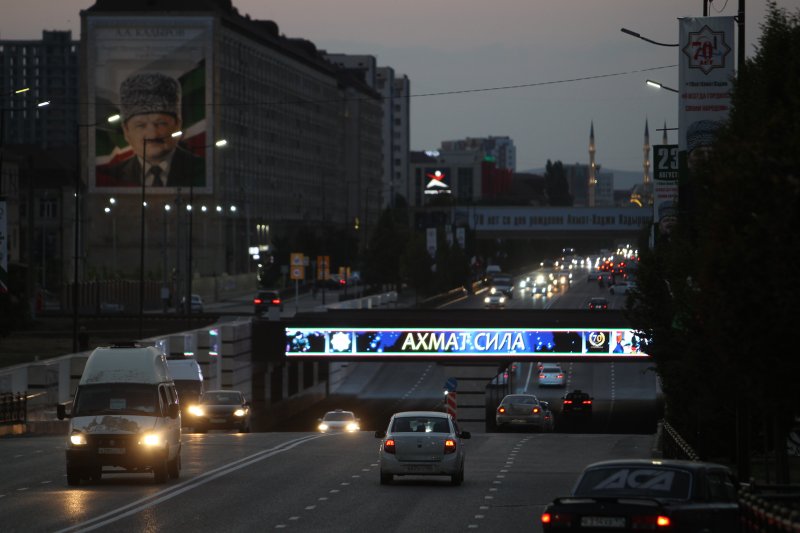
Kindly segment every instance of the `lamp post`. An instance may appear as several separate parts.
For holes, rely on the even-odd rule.
[[[162,142],[169,137],[156,137],[152,138],[142,137],[142,158],[141,165],[142,169],[141,180],[141,213],[140,236],[140,249],[139,312],[139,322],[138,327],[140,339],[143,335],[144,295],[145,233],[146,201],[146,177],[147,167],[146,150],[148,142]],[[182,136],[182,131],[176,131],[169,136],[176,138]]]
[[[193,215],[194,207],[193,203],[194,175],[190,181],[190,194],[189,203],[187,206],[187,210],[189,218],[188,250],[187,273],[186,314],[191,314],[191,302],[193,278]],[[210,145],[208,145],[203,148],[221,148],[228,145],[227,139],[221,139]]]
[[[620,31],[624,33],[632,36],[647,42],[658,46],[669,47],[678,47],[680,43],[663,43],[656,41],[650,39],[643,36],[638,33],[633,31],[626,28],[621,28]]]
[[[112,226],[112,239],[113,259],[112,266],[114,275],[117,271],[117,249],[116,226],[116,213],[114,208],[117,200],[113,197],[109,199],[109,205],[104,208],[105,213],[111,216]]]
[[[657,82],[649,79],[645,81],[647,85],[658,89],[662,89],[676,93],[679,93],[679,91],[673,88],[664,85],[659,82]]]
[[[80,228],[80,200],[81,178],[81,128],[95,127],[105,122],[101,122],[86,124],[76,123],[75,128],[76,150],[76,168],[75,172],[74,195],[75,202],[74,209],[75,213],[74,234],[74,253],[72,299],[73,307],[73,352],[78,352],[78,279],[80,250],[79,246]],[[120,115],[112,115],[106,119],[106,123],[115,123],[120,119]]]

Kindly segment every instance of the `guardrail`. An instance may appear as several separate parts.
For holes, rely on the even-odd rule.
[[[27,419],[27,393],[0,393],[0,424],[13,424],[26,423]]]
[[[800,533],[800,485],[763,485],[753,482],[741,484],[738,496],[740,511],[741,532],[746,533]],[[661,421],[659,435],[660,449],[664,458],[682,459],[694,461],[699,461],[700,457],[672,426],[667,421]]]

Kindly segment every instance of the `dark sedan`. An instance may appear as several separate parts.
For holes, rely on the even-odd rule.
[[[570,496],[558,498],[546,506],[540,518],[544,532],[577,532],[592,531],[615,532],[648,531],[672,531],[686,533],[729,533],[739,531],[739,510],[737,498],[737,483],[727,466],[713,463],[660,459],[609,460],[591,464],[581,474]]]
[[[190,421],[184,425],[191,425],[196,432],[204,433],[210,429],[236,429],[240,432],[250,432],[251,428],[250,421],[251,416],[250,405],[239,390],[211,390],[203,393],[197,405],[190,406]]]
[[[281,311],[283,311],[283,303],[280,294],[277,290],[263,290],[258,292],[253,301],[254,307],[254,313],[257,317],[269,311],[270,308],[277,308]]]

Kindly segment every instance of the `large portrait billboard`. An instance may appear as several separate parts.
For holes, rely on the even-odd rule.
[[[89,163],[89,186],[92,191],[118,194],[140,192],[143,179],[149,193],[174,193],[176,189],[192,187],[199,193],[212,193],[212,123],[210,111],[212,100],[211,66],[212,48],[212,19],[193,17],[87,17],[88,95],[90,104],[88,116],[93,134],[89,134],[89,152],[94,157]],[[108,123],[106,118],[119,114],[118,122]]]

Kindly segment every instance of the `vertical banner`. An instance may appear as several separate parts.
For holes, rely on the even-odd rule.
[[[7,232],[7,205],[4,200],[0,200],[0,293],[6,293],[8,290],[8,255]]]
[[[435,257],[437,249],[437,232],[436,228],[426,228],[426,244],[428,252],[432,256],[430,257]]]
[[[667,235],[677,220],[678,183],[679,171],[678,145],[654,145],[653,150],[653,163],[654,175],[653,190],[654,194],[653,211],[653,221],[658,230],[657,235]]]
[[[87,18],[87,58],[88,100],[95,103],[89,108],[88,121],[92,128],[89,138],[89,188],[94,192],[122,194],[140,191],[143,178],[150,193],[174,194],[178,188],[194,187],[198,193],[212,193],[211,165],[213,133],[209,106],[212,102],[212,18],[192,17],[92,17]],[[105,119],[117,113],[120,121],[111,124]]]
[[[679,95],[680,99],[679,116],[679,148],[681,164],[681,181],[685,180],[694,163],[709,150],[716,131],[729,115],[732,85],[735,76],[734,53],[734,17],[679,18]]]

